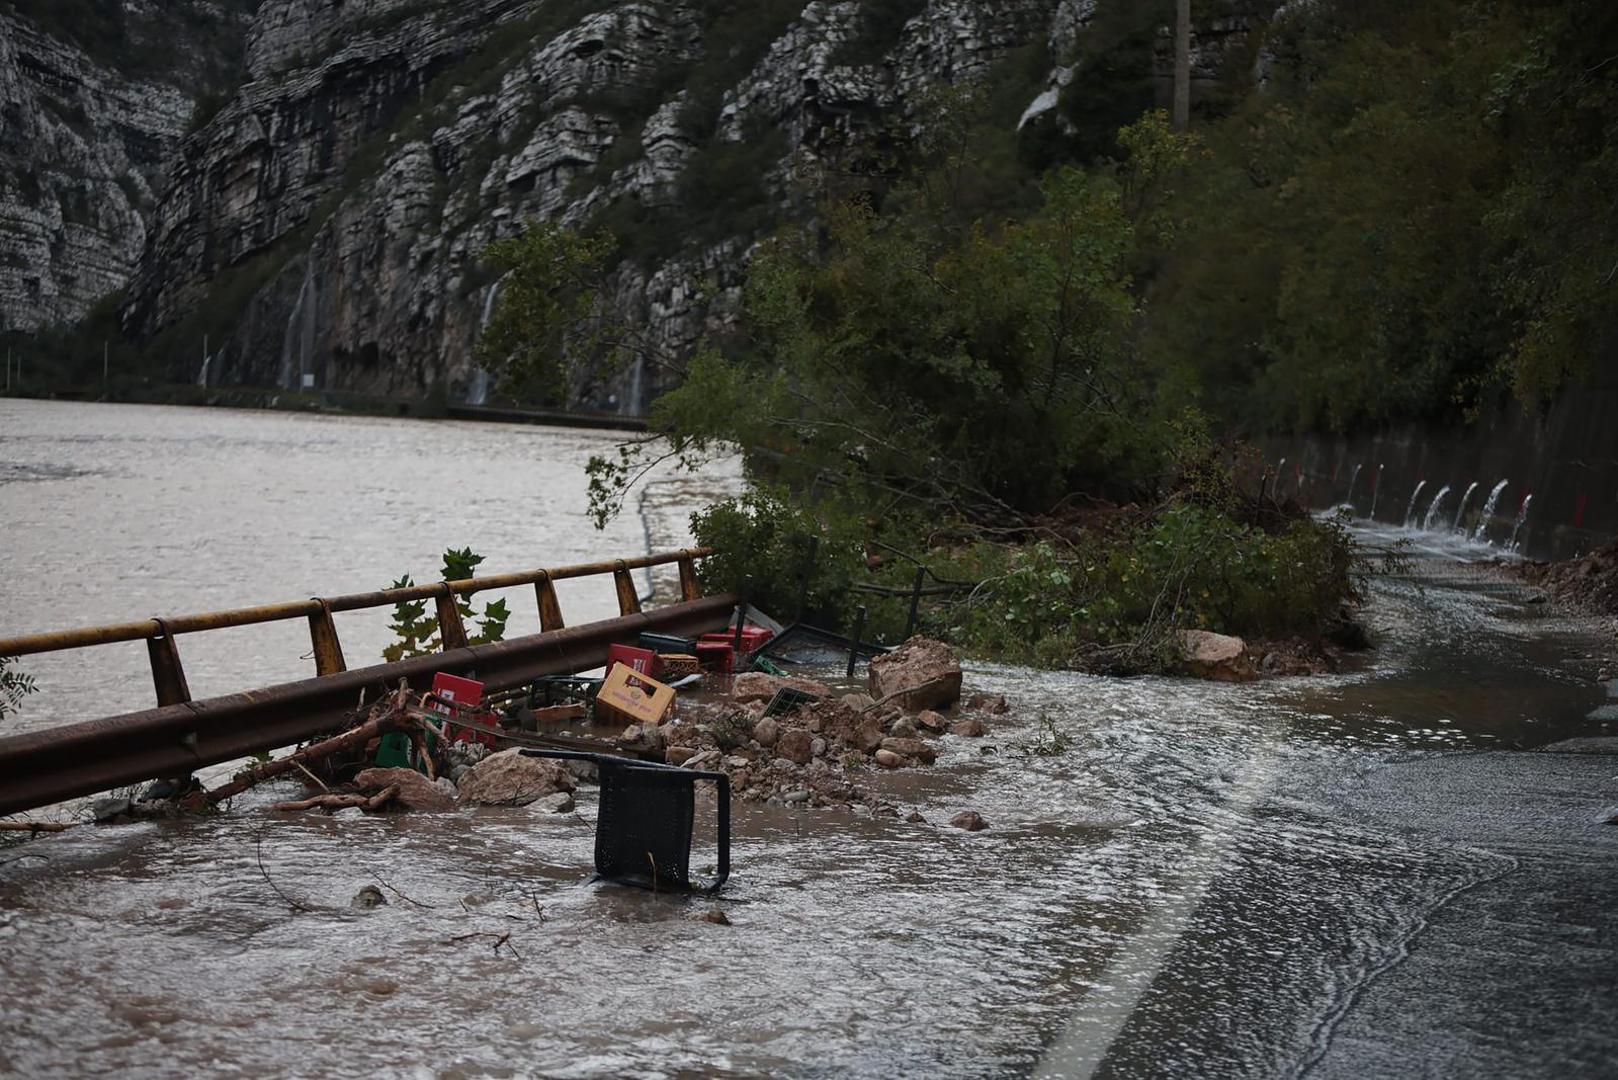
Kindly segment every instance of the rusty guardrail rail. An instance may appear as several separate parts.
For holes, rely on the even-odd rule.
[[[724,626],[740,599],[731,595],[702,597],[694,561],[711,553],[707,548],[676,552],[186,616],[164,618],[0,640],[0,656],[20,656],[140,640],[146,641],[158,707],[0,739],[0,814],[12,813],[155,778],[188,774],[197,768],[287,746],[329,731],[365,695],[369,701],[405,679],[415,689],[427,690],[435,673],[476,674],[492,691],[514,688],[542,675],[571,673],[602,664],[611,643],[633,641],[641,632],[695,633]],[[191,699],[176,639],[183,634],[306,618],[316,670],[315,678],[198,701]],[[443,649],[438,654],[349,670],[332,615],[427,599],[435,600]],[[530,585],[536,589],[541,633],[471,647],[455,600],[483,591]],[[612,574],[620,612],[619,617],[567,628],[554,587],[555,581]],[[682,601],[659,609],[643,612],[630,571],[677,563]]]

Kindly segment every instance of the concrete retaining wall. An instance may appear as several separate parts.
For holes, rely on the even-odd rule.
[[[1582,554],[1618,536],[1618,383],[1588,387],[1564,396],[1546,416],[1528,415],[1518,404],[1509,405],[1467,427],[1451,429],[1408,427],[1365,435],[1276,437],[1261,442],[1271,475],[1269,483],[1314,508],[1349,503],[1356,515],[1395,524],[1431,522],[1432,529],[1463,529],[1503,549],[1513,547],[1532,559],[1560,559]],[[1503,482],[1490,514],[1483,516],[1490,494]],[[1432,504],[1447,487],[1436,512]]]

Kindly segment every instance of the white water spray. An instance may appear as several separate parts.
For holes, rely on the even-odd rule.
[[[1532,500],[1531,492],[1523,498],[1508,544],[1508,550],[1517,551],[1519,542],[1519,534],[1527,518]]]
[[[474,406],[482,406],[487,404],[490,382],[489,373],[479,365],[473,369],[468,390],[467,403]],[[478,336],[480,339],[490,323],[504,277],[493,283],[487,290],[478,328]]]
[[[1353,504],[1353,494],[1363,463],[1356,463],[1352,472],[1350,481],[1344,502],[1352,508]]]
[[[1422,525],[1423,531],[1431,531],[1435,522],[1439,520],[1439,516],[1444,500],[1452,489],[1449,485],[1444,485],[1437,493],[1425,516]]]
[[[314,325],[310,310],[316,303],[312,261],[306,265],[306,273],[287,323],[284,339],[279,383],[284,390],[301,389],[312,349]],[[296,370],[293,365],[294,348],[296,349],[297,361]]]
[[[1415,523],[1415,508],[1420,495],[1426,484],[1426,480],[1420,480],[1416,486],[1407,505],[1407,511],[1404,520],[1406,527],[1413,527]]]
[[[1485,540],[1488,527],[1496,509],[1500,495],[1509,482],[1503,479],[1492,489],[1484,505],[1477,527],[1473,534],[1473,538],[1479,540]]]
[[[1374,521],[1378,499],[1380,492],[1380,478],[1385,468],[1385,464],[1379,464],[1373,482],[1373,495],[1369,518]]]
[[[1473,493],[1480,485],[1474,480],[1466,489],[1460,502],[1451,527],[1455,531],[1460,531],[1462,527],[1462,520],[1467,505]]]

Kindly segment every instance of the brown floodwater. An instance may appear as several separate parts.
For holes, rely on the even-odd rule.
[[[0,1070],[24,1075],[507,1076],[1126,1076],[1601,1075],[1618,1069],[1618,829],[1599,822],[1618,796],[1613,759],[1535,749],[1607,729],[1606,689],[1592,680],[1604,642],[1593,625],[1544,618],[1525,591],[1477,565],[1489,553],[1462,545],[1421,554],[1412,578],[1373,580],[1367,615],[1382,644],[1361,672],[1233,687],[1168,678],[1122,680],[972,663],[969,687],[1007,695],[1013,709],[981,740],[947,737],[936,769],[868,779],[923,824],[850,812],[738,804],[732,881],[718,901],[730,925],[704,920],[715,901],[651,894],[590,881],[594,800],[587,786],[569,817],[506,809],[368,818],[275,815],[266,806],[295,788],[261,789],[212,820],[90,827],[0,848]],[[0,402],[0,478],[0,504],[5,632],[166,611],[373,586],[408,568],[425,577],[443,545],[469,543],[491,554],[490,569],[563,561],[643,539],[638,519],[603,540],[581,530],[582,484],[572,470],[601,436],[523,429]],[[419,467],[476,507],[476,528],[450,528],[422,508]],[[700,489],[664,489],[656,514],[669,535]],[[60,722],[100,701],[77,683],[71,701],[28,722]],[[221,658],[220,683],[254,674],[258,657]],[[942,825],[968,807],[991,824],[979,834]],[[380,886],[391,902],[365,911],[349,905],[363,886]],[[159,523],[185,522],[183,551]]]

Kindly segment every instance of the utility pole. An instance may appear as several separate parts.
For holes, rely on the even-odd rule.
[[[1188,128],[1190,117],[1190,49],[1191,33],[1190,0],[1176,0],[1175,55],[1172,121],[1173,129],[1183,131]]]

